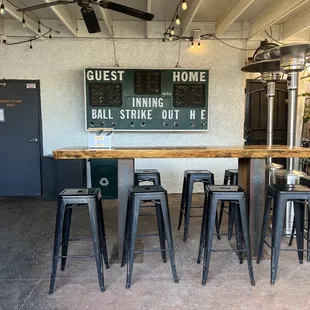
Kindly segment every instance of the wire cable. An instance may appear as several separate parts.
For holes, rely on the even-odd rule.
[[[279,44],[284,45],[284,43],[277,40],[272,37],[272,30],[271,25],[270,27],[270,31],[271,33],[269,34],[266,29],[265,32],[269,38],[273,40],[274,41]]]

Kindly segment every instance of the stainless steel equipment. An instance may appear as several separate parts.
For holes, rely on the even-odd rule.
[[[267,112],[267,145],[272,147],[273,143],[273,120],[274,108],[275,86],[275,81],[280,80],[283,74],[280,70],[280,60],[265,60],[247,65],[240,70],[247,72],[256,72],[261,73],[261,81],[267,84],[267,90],[266,94],[268,99]],[[268,182],[268,184],[275,184],[275,172],[278,170],[283,168],[283,166],[279,164],[272,163],[272,159],[271,157],[267,159],[266,170],[266,179]]]

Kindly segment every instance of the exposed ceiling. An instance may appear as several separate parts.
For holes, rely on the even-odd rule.
[[[274,34],[278,40],[289,39],[310,31],[310,2],[306,0],[187,0],[188,8],[185,12],[180,9],[181,27],[177,29],[183,36],[196,28],[213,32],[219,37],[233,37],[245,39],[253,39],[272,26]],[[151,22],[145,22],[130,16],[100,8],[96,5],[92,5],[99,21],[104,27],[102,36],[111,37],[114,32],[115,37],[159,37],[169,24],[180,1],[176,0],[113,0],[115,2],[144,11],[149,11],[156,16]],[[49,27],[53,28],[62,27],[62,35],[69,37],[87,37],[87,33],[79,7],[76,3],[61,5],[37,10],[28,13],[35,21],[26,16],[28,29],[24,36],[29,36],[29,31],[36,34],[38,20],[42,21]],[[6,8],[6,13],[3,17],[3,28],[2,34],[7,35],[5,31],[11,34],[21,20],[22,14],[16,11],[14,5],[20,8],[45,3],[53,0],[3,0]],[[18,35],[23,36],[22,32],[19,28]],[[79,32],[75,31],[78,27]]]

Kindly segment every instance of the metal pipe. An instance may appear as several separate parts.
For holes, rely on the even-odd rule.
[[[268,100],[267,111],[267,144],[268,146],[272,146],[273,144],[273,121],[274,109],[275,89],[275,82],[271,81],[267,82],[267,96]],[[269,157],[267,160],[267,161],[270,165],[272,162],[272,157]]]
[[[290,148],[296,145],[295,133],[296,123],[297,111],[298,89],[298,74],[300,74],[296,71],[294,71],[289,73],[287,85],[288,85],[288,119],[287,140],[287,144]],[[287,161],[287,169],[290,170],[298,169],[298,165],[296,165],[296,161],[294,162],[293,158],[288,158]]]

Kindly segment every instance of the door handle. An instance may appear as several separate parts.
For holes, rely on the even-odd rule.
[[[33,138],[29,140],[27,141],[29,142],[38,142],[38,139],[37,138]]]

